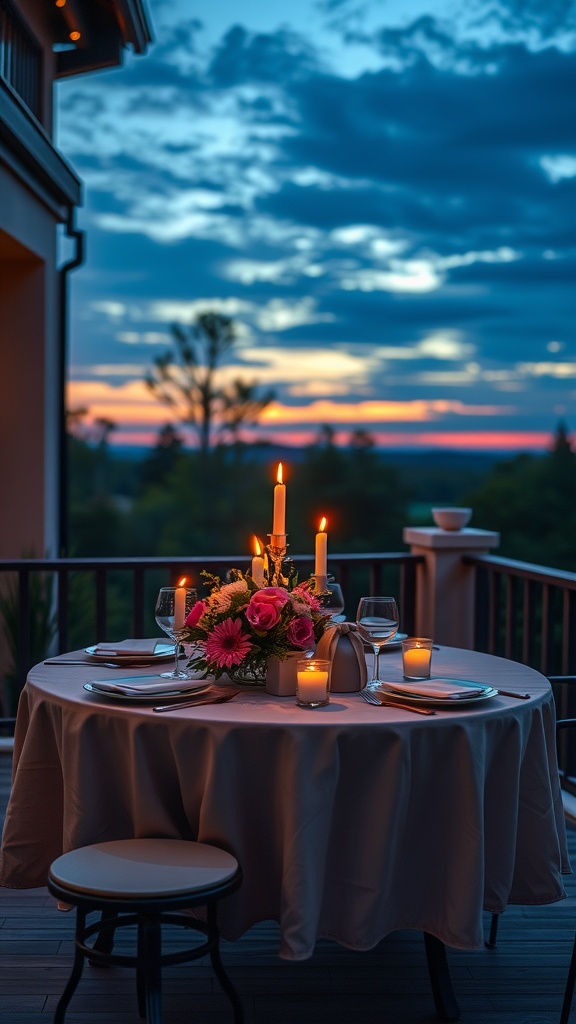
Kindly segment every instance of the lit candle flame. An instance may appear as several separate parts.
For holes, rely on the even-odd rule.
[[[184,586],[186,582],[187,578],[185,577],[183,577],[179,580],[178,585],[179,588]]]
[[[326,528],[327,522],[326,517],[322,517],[322,518],[319,525],[319,532],[324,532]]]
[[[253,541],[254,543],[254,552],[255,556],[261,556],[262,554],[262,548],[261,543],[260,543],[258,538],[254,535]]]
[[[282,464],[281,461],[278,465],[277,474],[277,483],[282,484],[283,480]]]

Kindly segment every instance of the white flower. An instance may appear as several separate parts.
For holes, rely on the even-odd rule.
[[[219,614],[226,612],[231,606],[232,600],[235,595],[244,595],[248,598],[249,591],[245,580],[239,580],[232,583],[222,586],[220,590],[214,593],[209,597],[208,602],[212,612]]]

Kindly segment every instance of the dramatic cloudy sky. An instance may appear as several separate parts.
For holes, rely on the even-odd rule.
[[[169,344],[171,323],[188,323],[199,310],[221,310],[239,322],[241,339],[232,373],[257,380],[277,392],[258,434],[294,443],[306,442],[327,422],[344,442],[353,428],[364,427],[391,447],[545,448],[560,418],[576,428],[576,0],[290,0],[215,0],[202,6],[191,0],[147,0],[155,41],[145,56],[128,55],[123,68],[60,82],[57,144],[86,185],[79,225],[87,231],[87,259],[71,280],[70,404],[117,423],[117,443],[150,443],[169,416],[147,393],[141,381],[153,358]]]

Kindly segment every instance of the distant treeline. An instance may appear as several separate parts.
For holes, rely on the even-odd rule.
[[[429,451],[392,452],[376,448],[367,434],[358,432],[347,447],[335,446],[328,431],[306,449],[290,449],[264,443],[218,445],[204,455],[185,449],[176,433],[165,429],[159,436],[158,444],[146,452],[121,451],[106,443],[94,445],[71,437],[69,452],[69,554],[78,556],[224,554],[248,551],[253,533],[265,536],[271,527],[272,491],[277,461],[283,461],[288,487],[288,525],[292,553],[308,552],[320,517],[328,516],[331,549],[338,552],[403,550],[402,527],[431,523],[430,510],[433,505],[470,505],[474,511],[472,525],[501,532],[500,555],[576,571],[576,461],[564,425],[560,424],[546,454],[503,455]]]

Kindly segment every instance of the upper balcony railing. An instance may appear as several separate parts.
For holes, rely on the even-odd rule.
[[[41,47],[29,32],[12,4],[7,0],[0,0],[0,77],[18,96],[37,120],[41,122],[42,112],[42,93],[41,89],[43,56]]]

